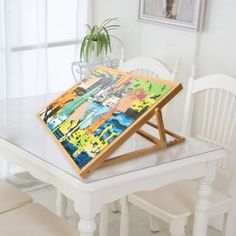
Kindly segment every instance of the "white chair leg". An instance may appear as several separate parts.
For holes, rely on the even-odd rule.
[[[111,211],[114,213],[118,213],[119,211],[120,206],[119,208],[119,202],[117,201],[113,202],[111,204]]]
[[[127,198],[128,197],[125,197],[120,200],[121,208],[121,214],[120,231],[120,236],[128,236],[129,234],[129,204]]]
[[[229,216],[230,214],[229,213],[225,213],[224,216],[223,231],[223,236],[229,236],[229,222],[230,224],[229,220]]]
[[[109,215],[109,205],[107,204],[103,206],[100,216],[100,223],[99,232],[99,236],[106,236],[108,235],[108,231]]]
[[[170,224],[170,230],[171,236],[185,236],[185,226],[187,222],[187,219],[183,218],[185,219],[181,219],[173,220]]]
[[[159,219],[156,217],[150,214],[149,213],[149,218],[150,228],[152,232],[159,232],[160,230],[160,219]]]
[[[56,207],[57,213],[60,217],[65,218],[66,218],[67,204],[67,199],[65,195],[58,191],[57,192]]]

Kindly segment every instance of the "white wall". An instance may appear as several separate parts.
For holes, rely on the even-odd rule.
[[[94,9],[95,23],[99,23],[106,18],[116,16],[120,18],[120,22],[122,26],[118,34],[124,43],[126,48],[126,60],[136,56],[151,56],[159,58],[171,68],[173,68],[175,59],[180,59],[181,63],[179,77],[185,88],[191,71],[191,65],[195,62],[198,68],[197,73],[201,75],[212,73],[227,73],[236,76],[236,13],[236,0],[207,0],[205,13],[204,30],[200,33],[195,33],[177,29],[151,24],[143,23],[137,21],[139,2],[138,0],[94,0]],[[182,115],[181,115],[185,98],[185,89],[175,100],[173,105],[179,109],[178,115],[174,115],[174,109],[171,109],[172,113],[168,121],[169,128],[180,130],[181,127]],[[232,207],[234,216],[233,221],[236,219],[236,200]],[[236,236],[236,226],[232,223],[232,229],[231,236]],[[235,167],[236,161],[234,160]]]
[[[141,55],[158,57],[172,69],[176,59],[180,59],[181,63],[180,74],[179,78],[186,88],[187,79],[190,74],[192,64],[196,58],[198,69],[198,75],[217,72],[228,73],[236,76],[236,68],[235,64],[236,54],[236,0],[210,0],[207,2],[204,26],[204,31],[199,34],[178,29],[140,22],[137,21],[139,0],[94,0],[94,7],[95,22],[99,24],[104,18],[118,16],[122,26],[120,30],[119,35],[126,47],[126,59]],[[178,116],[170,125],[179,131],[182,116]],[[181,106],[185,94],[183,91],[174,102]]]

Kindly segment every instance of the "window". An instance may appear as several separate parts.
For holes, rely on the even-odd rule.
[[[5,63],[7,68],[7,83],[12,85],[15,84],[14,89],[11,85],[11,92],[16,96],[23,94],[27,96],[30,95],[44,93],[47,88],[51,92],[64,90],[74,82],[70,68],[71,62],[78,58],[78,50],[79,44],[83,36],[84,26],[89,20],[90,4],[89,0],[5,0],[1,0],[5,32],[4,38],[5,42],[4,47],[8,56]]]

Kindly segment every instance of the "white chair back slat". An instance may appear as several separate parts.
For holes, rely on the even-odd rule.
[[[224,131],[223,136],[223,138],[222,143],[226,143],[228,139],[229,133],[231,128],[233,128],[232,125],[232,117],[234,117],[235,113],[235,112],[234,108],[233,110],[235,101],[235,97],[236,96],[232,97],[230,104],[229,111],[227,113],[227,118]],[[234,115],[233,113],[234,111]]]
[[[236,114],[234,114],[234,116],[232,120],[231,130],[230,128],[229,133],[227,143],[230,143],[231,139],[232,140],[234,128],[236,127]],[[223,159],[223,162],[221,166],[220,167],[224,169],[227,168],[228,163],[229,159],[227,157]],[[231,149],[229,148],[228,148],[229,150]]]
[[[219,91],[218,92],[216,107],[216,110],[215,117],[213,125],[212,134],[212,139],[217,140],[218,133],[217,124],[219,124],[219,121],[221,117],[220,112],[222,111],[220,110],[222,98],[224,90],[221,90]]]
[[[233,117],[232,121],[233,119],[232,123],[232,127],[229,132],[227,143],[230,143],[231,139],[232,141],[234,131],[234,127],[236,127],[236,114],[235,113]]]
[[[203,136],[204,138],[206,130],[207,126],[206,123],[207,125],[207,113],[208,109],[209,97],[209,90],[207,90],[205,96],[206,97],[205,100],[203,115],[203,122],[201,128],[201,136]]]
[[[224,132],[224,127],[226,119],[226,116],[222,115],[221,118],[221,120],[219,124],[218,131],[217,140],[220,140],[222,136],[223,130]],[[225,98],[223,105],[222,114],[226,114],[227,108],[229,102],[229,98],[230,94],[228,91],[224,91],[225,95],[226,93],[224,100]]]
[[[210,75],[195,79],[191,76],[190,80],[191,86],[188,87],[186,102],[186,106],[188,106],[191,104],[191,100],[199,94],[204,94],[205,96],[203,108],[203,118],[201,124],[199,126],[200,130],[199,134],[195,130],[196,136],[210,143],[215,144],[224,148],[228,150],[231,150],[230,146],[232,142],[233,135],[236,128],[236,78],[232,77],[228,75],[220,74]],[[227,168],[228,161],[228,157],[224,157],[226,158],[219,162],[217,166],[223,169]],[[185,108],[185,115],[186,117],[185,122],[191,123],[192,121],[186,118],[193,116],[190,112],[190,108],[188,107],[187,110]],[[184,124],[184,126],[188,126],[188,124]]]
[[[209,110],[209,114],[206,130],[206,132],[205,136],[209,138],[211,137],[212,125],[213,118],[214,106],[216,94],[216,89],[211,89],[213,90],[212,92],[210,105]]]

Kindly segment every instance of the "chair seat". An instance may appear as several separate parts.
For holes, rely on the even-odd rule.
[[[32,198],[26,194],[18,190],[18,189],[4,181],[0,180],[0,214],[17,208],[25,205],[32,202]]]
[[[79,231],[71,225],[61,218],[51,212],[42,206],[36,203],[32,203],[27,205],[8,212],[0,215],[0,235],[9,236],[69,236],[79,236]]]
[[[185,180],[183,181],[179,181],[168,185],[153,191],[138,192],[129,196],[129,202],[133,203],[133,204],[137,205],[145,210],[158,217],[163,211],[165,215],[170,217],[171,219],[181,217],[187,217],[193,214],[194,210],[194,205],[196,201],[197,197],[197,192],[198,182],[194,180]],[[211,194],[209,198],[210,204],[210,211],[216,207],[219,207],[224,205],[228,206],[231,201],[231,199],[222,193],[217,191],[218,190],[213,189]]]

